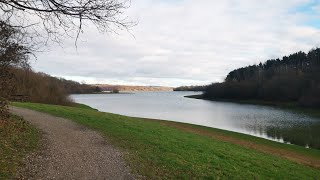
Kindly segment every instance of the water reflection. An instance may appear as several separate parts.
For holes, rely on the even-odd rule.
[[[299,114],[287,112],[278,113],[268,112],[269,116],[264,116],[264,114],[256,115],[249,114],[239,119],[246,122],[243,127],[248,134],[254,135],[281,142],[290,144],[294,144],[306,147],[320,149],[320,122],[312,118]],[[281,110],[277,110],[276,112]]]
[[[320,133],[319,128],[320,130],[320,126],[319,124],[315,124],[310,126],[300,125],[295,125],[289,128],[273,127],[267,127],[265,132],[266,132],[268,137],[277,138],[282,138],[284,142],[312,148],[320,149],[320,141],[319,136],[320,138]]]
[[[237,104],[233,103],[217,102],[185,98],[182,96],[193,94],[195,92],[153,92],[151,93],[121,94],[113,95],[108,94],[84,95],[73,95],[72,98],[77,102],[86,104],[105,112],[109,112],[131,116],[170,120],[213,127],[248,134],[273,140],[285,143],[288,143],[320,149],[320,119],[308,117],[304,115],[265,106],[247,105]]]

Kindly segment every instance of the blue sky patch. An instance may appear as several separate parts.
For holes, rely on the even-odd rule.
[[[316,7],[320,7],[320,0],[312,0],[314,1],[310,1],[310,2],[298,7],[297,7],[290,11],[292,13],[299,14],[303,14],[309,17],[308,20],[304,20],[302,23],[303,25],[310,26],[315,28],[320,29],[320,13],[319,8]]]

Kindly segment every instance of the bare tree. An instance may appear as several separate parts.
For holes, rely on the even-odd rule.
[[[29,67],[28,59],[33,49],[33,44],[37,44],[39,35],[42,35],[43,31],[47,33],[46,39],[60,42],[60,38],[67,35],[73,37],[77,40],[86,23],[95,25],[99,31],[104,32],[114,31],[115,28],[126,29],[136,24],[127,21],[127,19],[123,14],[124,10],[130,6],[130,0],[0,0],[0,118],[7,114],[7,101],[9,94],[14,88],[10,87],[11,81],[13,77],[10,71],[10,67],[15,66]],[[32,36],[27,36],[28,32],[32,32]]]
[[[38,21],[51,39],[57,41],[61,35],[70,35],[68,36],[76,35],[76,40],[83,29],[83,26],[86,22],[91,23],[97,27],[102,32],[114,31],[114,28],[126,29],[134,25],[135,23],[127,21],[127,19],[123,14],[124,10],[129,7],[131,1],[125,0],[0,0],[0,10],[2,10],[2,20],[6,21],[10,21],[10,24],[17,24],[20,26],[29,26],[30,21],[29,17],[38,17],[39,21]]]
[[[7,101],[10,94],[14,92],[15,88],[13,87],[14,83],[13,84],[14,77],[11,72],[11,68],[15,67],[19,67],[28,68],[29,66],[28,60],[29,56],[32,52],[32,43],[28,39],[28,34],[20,28],[13,27],[6,23],[0,20],[0,118],[4,118],[8,116],[7,105],[8,105]]]

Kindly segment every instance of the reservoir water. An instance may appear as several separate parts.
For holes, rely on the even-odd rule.
[[[139,92],[130,94],[101,94],[71,95],[75,102],[86,104],[101,111],[136,117],[141,117],[168,120],[212,127],[251,135],[268,139],[285,143],[294,144],[311,148],[320,149],[320,119],[311,117],[306,115],[272,107],[256,105],[248,105],[225,102],[218,102],[186,98],[183,96],[198,94],[194,92]]]

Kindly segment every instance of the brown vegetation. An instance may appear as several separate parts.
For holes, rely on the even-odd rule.
[[[15,94],[10,95],[24,95],[29,97],[28,101],[33,102],[53,104],[67,105],[71,104],[71,100],[69,100],[68,95],[65,89],[59,84],[59,80],[55,78],[42,73],[36,73],[31,70],[15,69],[11,70],[15,77],[15,82],[16,90]]]
[[[97,87],[76,82],[59,78],[53,77],[49,75],[42,73],[37,73],[29,69],[13,68],[12,67],[11,71],[14,75],[14,79],[13,83],[15,87],[15,93],[11,95],[10,99],[14,100],[15,97],[20,96],[28,97],[27,101],[34,102],[51,104],[68,105],[73,104],[69,97],[69,94],[84,93],[92,93],[100,90]]]
[[[9,117],[8,108],[8,98],[10,93],[14,93],[15,89],[13,81],[14,81],[14,76],[10,70],[11,67],[17,67],[28,68],[28,59],[31,52],[32,47],[31,43],[26,44],[27,38],[27,34],[20,29],[12,26],[3,21],[0,20],[0,79],[0,119],[6,119]]]
[[[158,86],[136,86],[118,85],[101,84],[97,84],[93,86],[95,86],[99,87],[101,90],[102,91],[111,91],[111,92],[116,89],[117,90],[121,92],[125,92],[140,91],[171,91],[174,89],[170,87]]]

